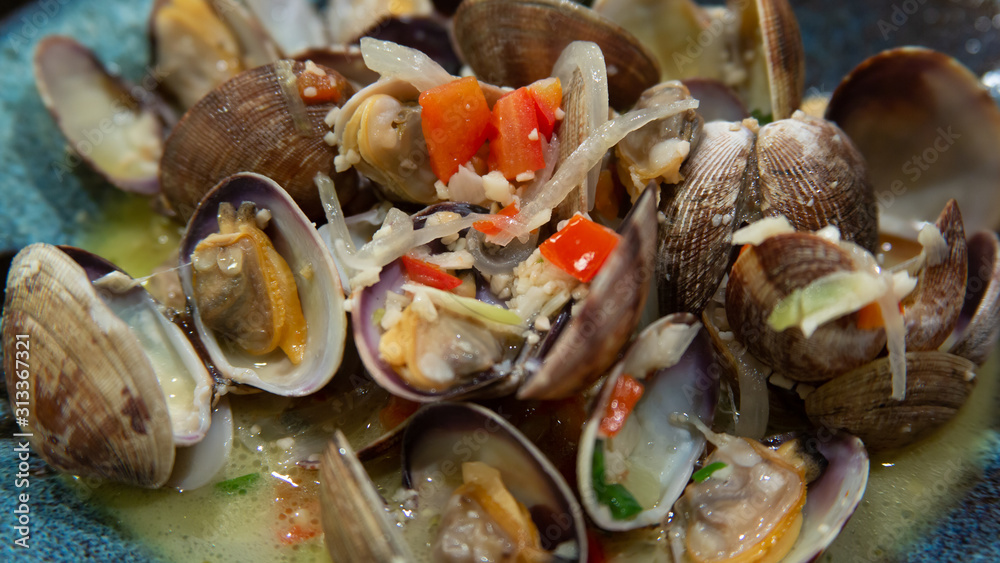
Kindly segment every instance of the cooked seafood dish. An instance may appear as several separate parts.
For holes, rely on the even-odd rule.
[[[47,466],[96,492],[96,500],[155,528],[147,505],[259,515],[246,529],[240,560],[283,557],[339,561],[534,561],[809,562],[825,553],[863,501],[871,470],[942,435],[989,384],[977,380],[1000,335],[1000,160],[1000,110],[971,71],[945,54],[914,46],[889,50],[862,61],[831,93],[804,98],[805,58],[797,20],[787,0],[735,1],[707,8],[692,1],[597,0],[591,8],[568,0],[477,0],[399,3],[331,1],[322,9],[305,0],[155,0],[148,21],[151,62],[163,78],[147,89],[117,76],[87,46],[68,36],[46,36],[32,54],[38,94],[73,152],[95,173],[174,225],[170,258],[149,273],[83,248],[39,242],[23,247],[10,263],[2,321],[5,343],[30,335],[31,371],[6,349],[3,366],[11,409],[27,407],[19,425]],[[942,143],[933,167],[902,184],[899,162]],[[167,552],[167,558],[216,558],[216,554]],[[95,146],[86,135],[96,127],[108,130]],[[686,38],[711,38],[693,54]]]

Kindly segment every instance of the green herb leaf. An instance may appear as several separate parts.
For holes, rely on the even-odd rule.
[[[751,117],[755,118],[760,126],[768,124],[774,121],[773,117],[773,113],[764,114],[761,110],[757,109],[751,111]]]
[[[228,494],[238,494],[243,495],[247,494],[247,489],[260,479],[260,474],[255,472],[228,480],[217,483],[214,486],[216,490]]]
[[[708,479],[712,474],[726,466],[725,462],[716,462],[704,467],[693,474],[692,477],[695,483],[701,483]]]
[[[609,507],[612,517],[617,520],[625,520],[630,519],[642,512],[643,508],[629,491],[622,485],[617,483],[611,484],[606,483],[605,478],[603,446],[603,441],[598,440],[595,444],[594,454],[592,464],[592,476],[593,486],[598,502]]]

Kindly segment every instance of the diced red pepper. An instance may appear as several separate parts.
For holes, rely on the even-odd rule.
[[[536,115],[540,133],[544,135],[546,139],[550,141],[556,122],[556,111],[560,108],[562,101],[561,81],[555,77],[539,80],[527,86],[536,104]]]
[[[431,169],[440,180],[446,183],[462,164],[467,163],[476,154],[487,138],[487,128],[491,119],[491,113],[476,77],[465,77],[423,92],[418,96],[421,109],[421,126],[427,146]]]
[[[493,236],[500,233],[502,229],[497,225],[495,220],[486,219],[474,222],[473,224],[473,228],[487,235]],[[498,212],[494,217],[514,217],[518,212],[517,204],[514,202],[505,207]]]
[[[300,98],[308,105],[331,102],[340,104],[343,92],[342,87],[334,75],[326,74],[319,74],[308,70],[299,74],[297,82]]]
[[[388,404],[379,411],[379,419],[384,431],[392,430],[400,425],[420,407],[420,403],[400,398],[396,396],[391,396]]]
[[[623,428],[628,417],[644,392],[644,386],[638,380],[627,374],[622,374],[616,382],[611,399],[606,410],[605,415],[600,424],[599,431],[604,437],[613,437]]]
[[[404,254],[401,258],[408,277],[411,281],[446,291],[453,289],[461,285],[462,281],[458,278],[447,273],[437,266]]]
[[[534,98],[526,88],[520,88],[500,98],[495,104],[492,113],[492,135],[490,139],[490,152],[488,160],[491,170],[498,170],[509,180],[514,180],[520,174],[542,169],[545,165]]]
[[[563,228],[540,245],[541,254],[551,262],[584,283],[588,282],[593,278],[621,239],[617,233],[580,215],[575,215]]]

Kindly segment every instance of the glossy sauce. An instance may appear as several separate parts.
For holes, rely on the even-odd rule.
[[[257,472],[261,477],[242,494],[227,494],[210,485],[195,491],[156,490],[150,491],[111,484],[88,485],[77,479],[77,488],[106,509],[110,523],[138,539],[168,560],[237,561],[330,561],[319,532],[311,535],[319,527],[317,472],[288,464],[288,451],[275,442],[262,442],[251,448],[237,439],[232,456],[215,481],[222,481]],[[954,420],[932,436],[911,447],[889,455],[874,457],[867,491],[858,510],[822,559],[829,562],[890,560],[904,553],[909,545],[932,529],[937,519],[958,502],[982,474],[983,453],[1000,442],[993,429],[1000,411],[1000,354],[994,353],[989,362],[978,371],[977,385],[969,401]],[[169,256],[179,240],[179,226],[151,212],[145,200],[127,196],[110,207],[107,220],[99,222],[76,243],[109,258],[134,275],[145,275]],[[531,426],[558,429],[566,424],[540,421],[545,417],[567,418],[559,409],[579,410],[579,404],[553,404],[525,409],[525,414],[537,415],[516,424],[535,440]],[[369,467],[382,494],[390,498],[399,492],[398,462],[386,462]],[[631,560],[659,560],[664,554],[658,548],[666,538],[653,531],[627,549]],[[233,407],[238,436],[247,436],[256,420],[251,401],[234,398]],[[416,543],[429,545],[434,515],[425,515],[408,527],[407,535]],[[572,477],[573,456],[564,451],[554,463]],[[372,435],[371,425],[352,422],[356,433]]]

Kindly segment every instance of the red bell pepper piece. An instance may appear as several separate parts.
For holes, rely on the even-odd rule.
[[[514,217],[518,212],[518,208],[515,201],[499,211],[495,216],[498,219],[492,220],[488,219],[477,221],[473,223],[473,228],[487,235],[495,235],[500,233],[502,229],[496,224],[500,217]]]
[[[543,256],[555,265],[585,283],[593,278],[620,240],[619,234],[580,215],[574,215],[563,229],[554,234],[540,245],[540,251]]]
[[[297,77],[297,84],[300,97],[306,105],[310,105],[322,103],[333,102],[338,104],[342,102],[341,98],[343,93],[341,86],[333,75],[328,74],[324,75],[315,73],[310,71],[304,71]]]
[[[520,88],[500,98],[495,104],[492,113],[492,126],[490,140],[490,152],[488,160],[491,170],[498,170],[509,180],[514,180],[520,174],[541,169],[545,166],[535,102],[527,88]]]
[[[561,81],[555,77],[539,80],[527,86],[536,104],[536,115],[540,133],[544,135],[546,139],[550,141],[556,122],[556,111],[560,108],[562,101]]]
[[[421,125],[428,150],[431,169],[440,180],[446,183],[462,164],[468,163],[485,142],[491,114],[480,85],[474,77],[465,77],[423,92],[418,96],[421,109]]]
[[[463,283],[460,279],[447,273],[437,266],[404,254],[401,258],[408,277],[411,281],[446,291],[456,288]]]
[[[638,380],[627,374],[622,374],[616,382],[611,399],[607,407],[605,415],[600,424],[599,431],[604,437],[613,437],[622,429],[632,411],[644,392],[644,386]]]

